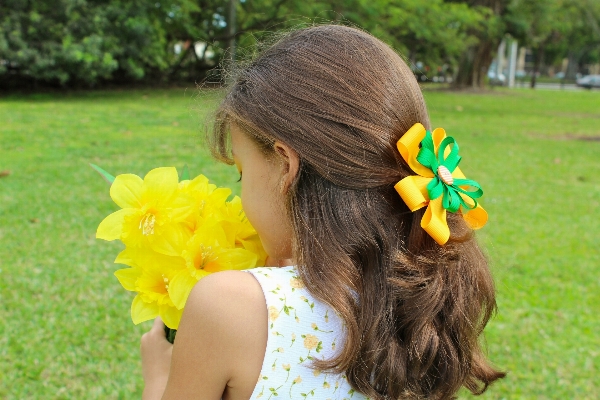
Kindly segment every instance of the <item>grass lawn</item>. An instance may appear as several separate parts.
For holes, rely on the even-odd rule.
[[[132,399],[141,397],[140,336],[151,324],[133,325],[128,315],[132,295],[121,288],[112,272],[119,267],[111,263],[121,246],[94,239],[99,221],[117,208],[108,195],[108,186],[87,165],[92,162],[115,174],[130,172],[142,175],[154,167],[188,165],[192,175],[203,173],[218,184],[237,188],[235,168],[217,164],[201,148],[201,128],[204,116],[214,105],[216,93],[197,94],[194,90],[118,91],[0,97],[0,172],[0,198],[0,399]],[[507,379],[491,387],[483,399],[593,399],[600,391],[600,277],[600,92],[512,91],[498,89],[484,94],[426,91],[433,126],[442,126],[460,142],[464,172],[481,183],[486,193],[482,201],[491,219],[478,236],[488,252],[497,282],[499,313],[485,332],[490,358],[508,374]]]

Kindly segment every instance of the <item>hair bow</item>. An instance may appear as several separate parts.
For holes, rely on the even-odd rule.
[[[426,211],[421,221],[421,226],[438,244],[443,245],[448,241],[450,233],[446,218],[446,211],[455,212],[461,210],[465,220],[472,229],[479,229],[485,225],[488,218],[487,213],[476,200],[484,194],[477,181],[467,179],[458,166],[461,159],[458,153],[459,147],[452,137],[447,136],[444,129],[438,128],[431,132],[426,130],[422,124],[416,123],[403,135],[397,143],[397,147],[402,157],[417,175],[408,176],[396,184],[395,188],[411,211],[415,211],[427,205]]]

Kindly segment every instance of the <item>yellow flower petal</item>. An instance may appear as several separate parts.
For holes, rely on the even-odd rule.
[[[167,204],[171,202],[176,194],[179,184],[179,180],[177,172],[174,167],[162,167],[151,170],[144,178],[144,192],[142,198],[144,202],[151,201],[157,201],[161,204]]]
[[[114,262],[114,263],[127,265],[131,267],[140,267],[140,266],[136,261],[133,253],[131,248],[127,247],[117,255],[117,257]]]
[[[242,207],[241,198],[237,195],[233,197],[231,201],[227,202],[227,205],[228,209],[232,210],[232,212],[236,213],[236,215],[242,212]]]
[[[207,248],[210,247],[222,247],[232,243],[228,242],[227,235],[224,230],[224,225],[212,219],[207,219],[199,226],[188,244],[188,251],[192,251],[201,247]]]
[[[100,224],[97,230],[96,234],[96,238],[105,240],[110,241],[120,238],[122,233],[124,219],[125,217],[134,215],[138,213],[138,210],[131,208],[126,208],[117,211],[111,214],[104,219]]]
[[[110,189],[110,195],[114,202],[122,208],[137,208],[141,207],[141,197],[143,182],[139,176],[132,174],[121,174],[116,177]]]
[[[205,271],[214,272],[225,270],[240,270],[254,268],[256,265],[257,259],[257,255],[247,250],[239,248],[234,249],[229,249],[219,253],[217,257],[218,263],[209,263],[204,269]]]
[[[157,229],[155,234],[150,237],[149,238],[150,247],[156,252],[171,256],[180,256],[185,249],[191,235],[185,224],[165,224]]]
[[[163,272],[144,269],[143,268],[142,273],[136,282],[136,290],[144,295],[143,299],[147,302],[154,301],[162,301],[166,297],[168,297],[168,292],[169,276]]]
[[[148,241],[147,237],[143,233],[144,214],[138,209],[136,214],[132,214],[124,219],[122,229],[122,233],[120,239],[126,246],[131,247],[139,247],[145,245]]]
[[[190,181],[187,181],[185,187],[191,190],[194,190],[207,191],[208,193],[209,179],[205,176],[201,174]]]
[[[143,268],[147,270],[158,272],[165,272],[175,274],[179,270],[186,268],[186,264],[183,258],[176,256],[169,256],[155,252],[149,249],[144,248],[140,249],[136,249],[133,260]]]
[[[192,207],[191,200],[184,196],[179,196],[169,205],[171,206],[170,213],[170,217],[172,222],[180,222],[184,220],[193,213],[195,207]]]
[[[210,201],[217,204],[224,204],[229,196],[231,195],[231,190],[227,188],[218,188],[213,191],[210,195]]]
[[[211,192],[211,186],[209,182],[208,178],[201,174],[192,180],[180,183],[180,188],[187,191],[191,192],[200,193],[207,195]]]
[[[180,322],[183,310],[179,310],[175,307],[164,305],[165,306],[160,306],[159,311],[159,315],[163,321],[166,326],[172,329],[177,329]]]
[[[137,325],[138,324],[145,321],[156,318],[159,314],[159,306],[155,303],[148,303],[143,301],[139,293],[134,299],[132,303],[131,310],[131,315],[133,323]]]
[[[139,278],[141,274],[141,270],[137,268],[125,268],[117,270],[114,274],[125,289],[129,291],[136,291],[136,282],[138,278]]]
[[[260,240],[259,236],[256,234],[245,240],[240,240],[240,244],[241,244],[243,248],[257,255],[256,266],[264,266],[266,261],[267,255]]]
[[[169,289],[169,294],[176,308],[181,309],[184,307],[190,292],[194,286],[198,281],[198,279],[192,276],[189,270],[186,269],[181,271],[176,274],[170,282]]]

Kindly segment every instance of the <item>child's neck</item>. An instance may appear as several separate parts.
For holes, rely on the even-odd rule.
[[[292,259],[275,259],[269,256],[266,260],[265,265],[267,267],[283,267],[296,265]]]

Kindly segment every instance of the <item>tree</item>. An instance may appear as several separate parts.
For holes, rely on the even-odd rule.
[[[470,33],[472,29],[480,24],[482,20],[482,16],[478,11],[460,3],[447,3],[442,0],[432,0],[425,2],[418,0],[360,0],[365,12],[372,18],[363,18],[368,24],[366,28],[374,34],[386,41],[406,56],[414,66],[419,60],[426,66],[435,67],[444,65],[455,66],[463,52],[471,45],[477,42],[477,38]]]
[[[469,8],[466,4],[447,3],[443,0],[430,0],[426,2],[419,0],[334,0],[314,2],[307,2],[296,0],[289,0],[281,5],[280,18],[277,27],[293,26],[304,20],[310,22],[314,19],[317,23],[334,21],[351,24],[368,31],[390,45],[406,57],[413,65],[419,62],[428,67],[454,66],[462,53],[469,45],[476,42],[477,38],[468,33],[471,28],[481,23],[482,17],[480,11]],[[290,15],[301,15],[305,18],[289,18]]]
[[[500,43],[506,31],[505,24],[503,18],[506,12],[506,8],[511,0],[469,0],[467,1],[451,1],[457,3],[462,3],[467,4],[470,8],[478,11],[481,16],[481,22],[471,27],[469,31],[470,35],[478,38],[478,41],[471,45],[464,51],[459,60],[457,76],[454,82],[454,88],[477,87],[484,87],[486,74],[493,59],[493,55]]]
[[[582,0],[563,0],[557,14],[557,21],[555,31],[556,39],[549,43],[545,50],[550,62],[567,58],[568,64],[566,75],[566,79],[574,79],[577,72],[582,71],[585,64],[595,64],[600,62],[600,3],[596,1]]]
[[[320,0],[307,2],[303,0],[5,0],[0,5],[0,87],[20,87],[41,84],[61,86],[94,86],[106,83],[119,84],[200,80],[226,56],[228,48],[238,47],[241,58],[256,52],[258,43],[279,30],[320,22],[343,21],[367,30],[404,54],[413,67],[420,62],[430,71],[442,67],[456,72],[455,87],[481,87],[499,43],[507,33],[534,50],[537,71],[545,56],[552,61],[568,56],[571,75],[584,64],[600,59],[600,2],[593,0],[427,0]]]
[[[508,26],[508,31],[523,44],[532,50],[534,59],[534,65],[532,77],[530,82],[531,88],[535,87],[537,77],[544,59],[545,52],[547,48],[552,42],[556,42],[560,37],[560,27],[564,22],[564,16],[561,12],[562,0],[556,0],[534,1],[520,0],[513,0],[508,7],[508,12],[506,18]]]
[[[413,64],[419,61],[428,66],[455,65],[466,48],[478,40],[470,32],[482,21],[481,13],[465,4],[432,0],[426,3],[419,0],[335,0],[312,2],[297,0],[243,0],[226,2],[218,0],[45,0],[6,0],[0,7],[0,86],[20,86],[41,83],[57,85],[90,86],[111,82],[120,84],[141,81],[171,81],[179,79],[198,79],[223,58],[235,39],[242,52],[254,52],[256,43],[274,31],[321,21],[342,20],[369,30],[407,56]],[[234,4],[237,17],[233,27],[228,20],[229,3]],[[174,55],[173,46],[178,43],[183,44],[181,53]],[[204,43],[201,54],[195,53],[197,41]],[[214,60],[206,58],[209,47]]]
[[[62,86],[92,86],[108,82],[123,84],[142,81],[151,82],[167,82],[180,79],[200,79],[207,70],[213,68],[224,56],[234,33],[236,38],[244,44],[255,42],[253,34],[269,28],[286,26],[286,16],[294,12],[307,12],[310,16],[313,8],[298,0],[248,0],[236,2],[239,13],[236,29],[228,30],[227,3],[220,0],[6,0],[0,4],[0,86],[7,87],[34,86],[39,83]],[[175,44],[181,44],[181,51],[177,55],[173,50]],[[204,44],[197,49],[204,49],[197,55],[195,50],[197,41]],[[212,61],[207,58],[209,53],[213,55]]]

